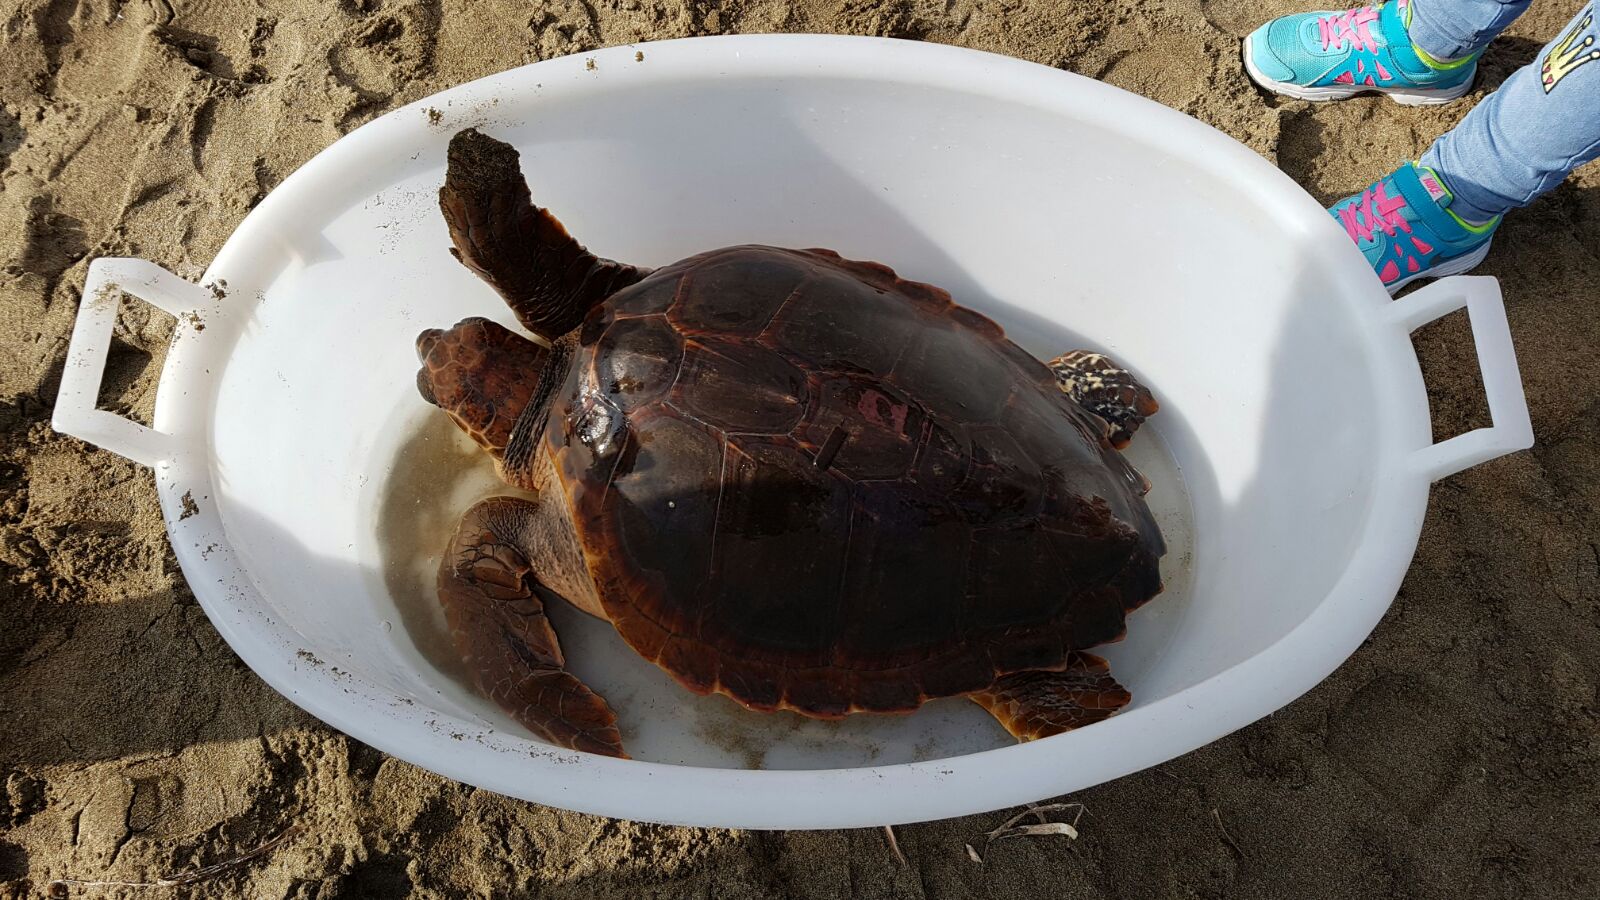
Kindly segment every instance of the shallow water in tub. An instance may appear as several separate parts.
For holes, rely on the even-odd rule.
[[[782,769],[831,768],[931,760],[1005,746],[1014,740],[978,705],[959,698],[931,701],[911,715],[855,716],[834,723],[783,712],[768,714],[748,711],[723,696],[695,696],[627,647],[611,626],[560,602],[549,609],[571,670],[604,697],[617,713],[625,745],[634,759],[704,766]],[[370,536],[383,568],[381,590],[395,606],[382,617],[402,626],[375,638],[410,643],[416,657],[465,695],[471,683],[452,646],[433,587],[441,552],[463,511],[487,496],[522,494],[499,481],[490,458],[440,412],[407,395],[399,404],[395,425],[404,434],[394,458],[381,461],[385,476],[371,480],[380,532]],[[1139,432],[1127,456],[1154,485],[1147,500],[1170,546],[1162,564],[1166,592],[1131,616],[1127,640],[1098,650],[1138,701],[1140,676],[1151,668],[1177,634],[1188,602],[1192,554],[1191,506],[1177,464],[1159,430],[1159,416]],[[522,730],[493,705],[475,696],[477,713],[495,729]]]

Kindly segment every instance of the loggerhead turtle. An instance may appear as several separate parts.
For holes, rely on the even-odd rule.
[[[1131,700],[1101,659],[1082,651],[1123,636],[1125,615],[1161,592],[1162,537],[1143,499],[1150,485],[1117,452],[1158,405],[1130,374],[1096,353],[1068,353],[1045,365],[1006,339],[1000,327],[929,285],[902,280],[889,268],[824,251],[741,246],[706,252],[651,272],[595,257],[531,200],[515,149],[471,129],[453,136],[440,202],[458,258],[500,294],[540,344],[481,317],[420,334],[418,388],[491,454],[504,481],[537,494],[537,500],[488,498],[465,513],[441,564],[437,587],[455,641],[480,689],[534,733],[559,746],[624,757],[616,718],[605,701],[569,672],[543,606],[558,597],[612,623],[629,645],[696,693],[721,692],[753,710],[787,709],[818,718],[911,711],[930,698],[968,695],[1023,741],[1101,721]]]

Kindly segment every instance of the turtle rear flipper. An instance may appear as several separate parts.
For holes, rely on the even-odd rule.
[[[536,583],[520,536],[534,519],[535,504],[515,498],[494,498],[479,503],[466,513],[441,564],[438,592],[454,639],[480,691],[489,697],[531,731],[558,746],[626,759],[615,717],[606,702],[565,669],[565,659],[535,587]]]
[[[509,303],[520,322],[533,332],[551,341],[576,327],[590,308],[615,292],[644,278],[648,271],[600,258],[584,249],[549,212],[533,204],[516,149],[470,128],[455,135],[449,144],[446,180],[438,197],[454,246],[451,253],[488,283]]]
[[[1115,449],[1124,449],[1144,420],[1159,411],[1159,405],[1150,391],[1135,379],[1131,373],[1104,355],[1090,351],[1078,350],[1058,356],[1048,364],[1062,390],[1087,410],[1105,421],[1108,438]]]
[[[972,693],[970,697],[995,716],[1008,731],[1023,742],[1046,737],[1104,720],[1130,702],[1132,696],[1112,677],[1105,660],[1090,654],[1079,652],[1072,654],[1067,668],[1060,671],[1028,671],[1001,677],[988,690]]]

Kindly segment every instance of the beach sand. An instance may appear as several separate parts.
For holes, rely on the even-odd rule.
[[[902,867],[878,830],[795,833],[728,832],[643,825],[541,808],[443,780],[331,731],[267,688],[225,646],[194,601],[169,550],[149,470],[52,432],[47,423],[89,259],[138,254],[194,279],[256,202],[305,160],[372,116],[435,91],[530,61],[626,42],[725,32],[808,31],[893,35],[996,51],[1105,80],[1196,116],[1249,144],[1327,202],[1354,191],[1449,128],[1473,103],[1414,110],[1373,98],[1326,106],[1267,98],[1244,80],[1237,41],[1264,18],[1300,8],[1284,1],[810,0],[553,0],[547,3],[369,0],[4,0],[0,15],[0,898],[44,896],[54,878],[145,881],[231,859],[292,828],[280,846],[187,888],[71,887],[72,896],[298,898],[523,896],[574,897],[1572,898],[1600,894],[1600,288],[1600,168],[1584,171],[1503,227],[1483,271],[1502,280],[1539,446],[1437,484],[1417,559],[1394,606],[1367,644],[1326,682],[1276,715],[1174,762],[1071,797],[1086,806],[1080,836],[983,841],[1005,812],[898,828]],[[1469,330],[1459,314],[1417,336],[1438,435],[1453,434],[1487,420]],[[105,398],[110,409],[149,415],[169,330],[133,304],[120,317]],[[1492,89],[1564,24],[1577,4],[1543,1],[1488,51],[1475,99]]]

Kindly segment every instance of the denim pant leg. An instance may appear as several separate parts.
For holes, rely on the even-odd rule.
[[[1453,60],[1468,56],[1480,50],[1527,9],[1532,0],[1410,0],[1411,21],[1407,31],[1415,45],[1437,60]]]
[[[1596,2],[1590,2],[1530,64],[1518,70],[1449,132],[1438,139],[1422,157],[1421,164],[1435,168],[1455,195],[1450,209],[1470,220],[1483,221],[1528,203],[1560,183],[1574,169],[1600,155],[1600,30],[1596,26]]]

